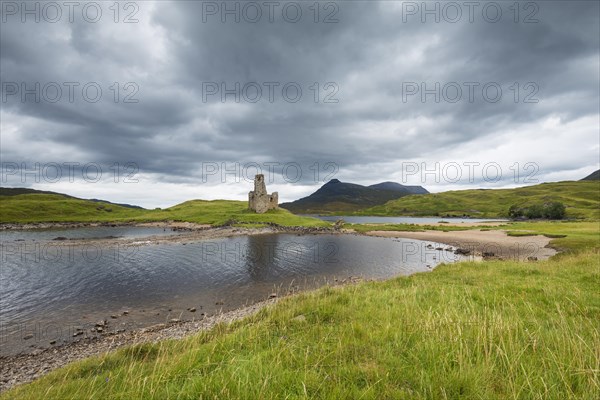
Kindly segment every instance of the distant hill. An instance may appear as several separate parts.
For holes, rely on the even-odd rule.
[[[421,186],[410,186],[404,185],[394,182],[384,182],[368,186],[375,189],[388,190],[402,192],[407,192],[411,194],[425,194],[430,193],[426,189]]]
[[[358,211],[355,215],[408,216],[465,216],[485,218],[507,218],[510,205],[527,206],[555,201],[563,203],[566,207],[566,218],[600,218],[600,198],[599,183],[595,181],[566,181],[549,183],[512,189],[480,189],[453,191],[404,197],[392,200],[384,204]]]
[[[600,170],[596,170],[596,171],[585,177],[586,178],[581,179],[581,181],[595,181],[600,180]]]
[[[411,186],[407,187],[393,182],[385,182],[369,186],[365,186],[351,183],[342,182],[337,179],[332,179],[312,194],[308,196],[292,202],[282,204],[279,206],[295,213],[307,213],[348,212],[362,209],[385,203],[388,201],[420,192],[428,193],[425,189],[419,186]]]
[[[0,223],[45,222],[74,222],[97,221],[117,221],[132,218],[148,211],[140,207],[127,204],[118,204],[96,199],[90,200],[82,199],[61,193],[24,188],[10,188],[0,187]]]
[[[84,200],[76,197],[61,193],[49,191],[45,191],[28,188],[10,188],[0,187],[0,196],[13,196],[33,194],[41,194],[61,196],[67,198],[73,199]],[[115,205],[128,208],[143,209],[144,208],[139,206],[123,203],[113,203],[108,201],[97,199],[89,199],[89,201],[108,204]]]
[[[0,187],[0,196],[15,196],[25,194],[44,194],[57,195],[66,197],[71,198],[75,198],[75,197],[60,193],[49,191],[44,191],[27,188],[12,188]]]
[[[126,203],[117,203],[109,202],[104,200],[98,199],[88,199],[93,202],[106,203],[119,206],[128,208],[141,209],[143,210],[144,208],[140,206],[128,204]]]

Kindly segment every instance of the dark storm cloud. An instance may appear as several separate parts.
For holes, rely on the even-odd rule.
[[[159,174],[161,180],[176,182],[197,178],[202,162],[298,162],[304,166],[331,161],[340,165],[340,176],[361,166],[364,181],[386,180],[375,166],[424,157],[441,149],[455,150],[455,156],[468,160],[473,154],[459,152],[466,143],[487,143],[485,139],[511,130],[516,135],[532,135],[522,127],[557,115],[563,123],[598,114],[599,59],[598,2],[537,2],[536,23],[522,23],[527,10],[522,10],[517,24],[506,3],[501,3],[504,15],[498,23],[487,22],[478,11],[472,24],[465,14],[457,23],[420,21],[420,14],[403,17],[401,2],[338,2],[337,23],[315,23],[307,2],[301,4],[304,15],[296,24],[282,20],[279,7],[272,24],[264,14],[259,23],[221,21],[219,15],[208,15],[203,23],[205,2],[139,2],[138,24],[115,24],[107,8],[103,20],[92,24],[79,18],[73,23],[24,23],[10,15],[0,28],[2,82],[80,82],[95,82],[104,90],[101,101],[21,102],[16,95],[2,103],[3,129],[10,125],[19,131],[8,148],[2,147],[3,158],[19,161],[53,156],[29,153],[26,142],[42,141],[52,148],[70,147],[73,159],[86,158],[96,162],[136,162],[144,172]],[[202,99],[205,82],[225,83],[228,88],[253,82],[278,82],[273,103],[268,102],[266,88],[260,101],[235,103],[230,95],[224,104],[217,95]],[[453,103],[428,96],[423,103],[419,94],[403,99],[405,82],[425,83],[429,88],[451,82],[479,82],[474,101],[469,103],[464,85],[461,101]],[[110,89],[113,82],[137,84],[136,103],[122,103],[127,91],[121,86],[117,104]],[[294,81],[303,89],[302,99],[295,104],[282,99],[281,86]],[[504,89],[501,101],[494,103],[482,99],[481,86],[492,81]],[[323,103],[328,81],[336,84],[338,103]],[[535,84],[538,103],[523,103],[528,82]],[[558,161],[548,172],[574,168],[569,160]],[[498,161],[510,163],[512,151],[497,152]],[[316,81],[321,86],[317,104],[309,87]],[[519,102],[512,101],[514,93],[508,88],[517,81],[519,85]],[[545,153],[544,145],[530,151],[532,159]],[[566,152],[577,152],[581,143],[574,143]],[[22,118],[32,118],[27,125],[19,126]],[[580,161],[586,165],[597,162],[586,158]],[[330,10],[321,9],[320,20]]]

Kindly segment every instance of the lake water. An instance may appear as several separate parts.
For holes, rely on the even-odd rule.
[[[79,244],[51,241],[56,236],[77,237],[135,236],[125,228],[97,227],[67,231],[17,232],[2,232],[2,267],[0,273],[0,320],[2,337],[0,354],[5,355],[30,350],[32,346],[47,348],[54,339],[59,344],[75,340],[72,334],[81,328],[89,337],[96,321],[108,319],[109,330],[138,328],[168,321],[173,318],[184,319],[199,318],[202,312],[209,314],[220,309],[231,309],[267,298],[272,293],[286,294],[290,290],[312,288],[354,276],[378,279],[429,271],[441,262],[454,262],[460,257],[451,252],[427,247],[428,242],[352,235],[317,235],[267,234],[188,242],[151,244],[134,246],[113,241],[107,246],[95,241]],[[136,232],[147,236],[156,231],[151,229]],[[189,307],[197,308],[196,313],[188,312]],[[28,240],[15,242],[15,238]]]
[[[308,216],[318,218],[325,221],[334,222],[341,219],[348,223],[352,223],[369,224],[374,223],[397,224],[431,224],[440,222],[457,223],[479,223],[483,222],[508,221],[504,219],[487,219],[465,218],[454,218],[432,217],[404,217],[364,216],[338,216],[316,215],[305,215]]]

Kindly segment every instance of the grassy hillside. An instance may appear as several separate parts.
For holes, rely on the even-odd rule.
[[[193,200],[162,210],[149,210],[126,207],[113,204],[75,198],[58,194],[20,194],[22,195],[0,196],[0,223],[57,222],[126,222],[133,221],[137,222],[160,221],[184,221],[216,225],[222,225],[226,223],[259,225],[266,223],[275,223],[287,226],[326,226],[330,224],[313,218],[299,217],[284,209],[272,210],[264,214],[257,214],[247,209],[247,203],[240,201],[217,200],[213,201]]]
[[[44,194],[57,195],[70,198],[74,198],[75,197],[56,192],[39,190],[28,188],[18,188],[0,187],[0,196],[12,196],[26,194]]]
[[[395,215],[418,216],[456,216],[489,217],[493,218],[507,217],[509,207],[514,204],[524,206],[554,201],[562,202],[567,207],[566,214],[568,218],[579,218],[600,219],[600,181],[568,181],[568,182],[546,183],[538,185],[512,189],[495,189],[485,190],[481,189],[453,191],[415,196],[408,196],[387,202],[386,204],[359,211],[356,215],[378,215],[391,216]]]
[[[390,399],[600,399],[600,296],[597,291],[600,280],[598,241],[569,241],[572,230],[586,231],[586,238],[597,238],[600,233],[597,222],[553,224],[553,231],[568,235],[563,245],[572,252],[544,262],[528,263],[501,261],[444,265],[429,273],[338,288],[328,288],[283,299],[275,306],[245,320],[229,325],[220,325],[211,330],[180,341],[169,341],[132,347],[70,365],[35,382],[5,393],[1,399],[74,399],[81,398],[142,399],[196,399],[203,398],[269,399],[273,398]]]
[[[59,194],[34,194],[27,194],[4,196],[0,196],[0,223],[52,222],[80,222],[103,221],[123,221],[130,220],[147,212],[149,210],[131,208],[112,204],[80,199]]]
[[[138,220],[168,220],[185,221],[215,225],[221,225],[228,223],[242,225],[259,225],[265,223],[274,223],[286,226],[329,226],[330,224],[315,218],[299,217],[284,209],[270,210],[263,214],[258,214],[248,209],[247,202],[241,201],[217,200],[210,201],[200,200],[191,200],[163,210],[152,210],[135,219]]]

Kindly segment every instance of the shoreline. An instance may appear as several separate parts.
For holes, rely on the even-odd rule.
[[[179,339],[210,329],[221,322],[230,323],[254,314],[269,305],[276,303],[278,299],[274,298],[225,312],[219,312],[214,315],[188,321],[182,321],[159,324],[144,328],[129,331],[112,333],[95,339],[88,339],[34,352],[0,357],[0,393],[15,386],[31,382],[54,370],[74,362],[114,351],[122,347],[145,343],[155,343],[162,340]]]
[[[126,246],[131,246],[174,243],[183,243],[192,241],[254,235],[283,233],[304,235],[317,234],[329,234],[348,233],[347,230],[328,227],[283,226],[272,224],[262,227],[214,226],[189,222],[141,222],[120,224],[114,223],[40,223],[19,225],[7,224],[0,224],[0,231],[14,231],[68,229],[96,227],[153,227],[171,229],[179,234],[163,235],[159,234],[145,237],[119,237],[77,238],[69,239],[60,237],[44,241],[51,245],[83,245],[91,243],[107,246],[116,244]]]
[[[468,251],[465,255],[473,256],[473,260],[508,259],[535,261],[548,258],[556,254],[556,250],[547,246],[552,239],[542,236],[511,237],[502,230],[487,231],[473,230],[444,232],[440,231],[411,232],[405,231],[373,231],[361,233],[348,229],[289,227],[272,226],[261,228],[214,227],[190,223],[135,223],[126,225],[145,226],[176,227],[185,233],[178,235],[128,239],[85,239],[69,240],[70,243],[83,245],[92,241],[106,245],[116,243],[128,245],[148,245],[166,243],[176,243],[237,236],[282,233],[294,233],[299,235],[314,234],[343,234],[421,240],[452,246],[459,250]],[[275,304],[279,298],[275,297],[248,305],[243,305],[230,311],[219,310],[216,314],[186,321],[174,321],[121,332],[112,332],[97,338],[91,338],[35,351],[0,357],[0,393],[14,386],[30,382],[56,369],[78,360],[103,354],[124,346],[170,339],[180,339],[211,328],[220,322],[229,323],[253,314],[271,304]],[[361,278],[350,277],[340,282],[328,285],[335,286],[350,284],[366,280]],[[302,291],[316,290],[313,288]]]
[[[549,245],[552,239],[541,235],[523,236],[508,236],[505,230],[464,230],[462,231],[424,231],[420,232],[398,231],[369,231],[364,234],[368,236],[400,238],[434,242],[455,247],[467,255],[472,255],[486,259],[529,261],[546,260],[559,252]]]
[[[300,293],[319,289],[313,288],[282,296],[271,296],[267,299],[227,311],[219,311],[213,315],[205,316],[187,321],[174,321],[156,324],[148,327],[118,332],[114,332],[95,338],[90,338],[50,348],[40,349],[30,353],[24,353],[8,356],[0,356],[0,393],[19,385],[29,383],[53,371],[69,364],[92,357],[104,355],[123,347],[147,343],[156,343],[166,340],[180,340],[210,329],[220,323],[229,324],[253,315],[265,308],[273,305],[283,298],[288,298]],[[351,276],[345,279],[328,284],[327,286],[334,287],[345,286],[370,281],[361,277]]]

